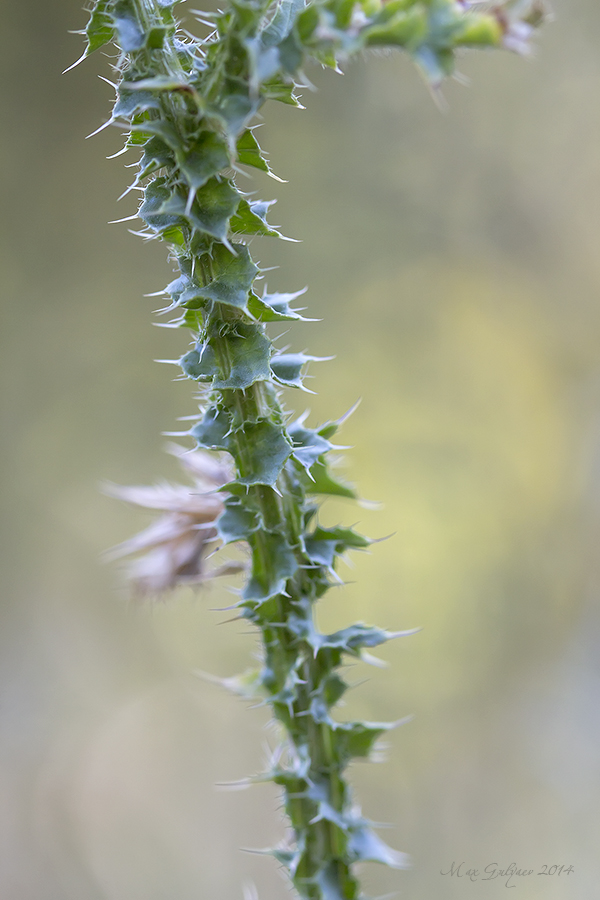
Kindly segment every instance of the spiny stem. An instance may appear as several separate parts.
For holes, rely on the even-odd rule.
[[[302,319],[290,304],[296,295],[256,292],[258,271],[246,244],[252,235],[281,236],[267,221],[268,205],[241,193],[230,173],[245,165],[271,174],[251,127],[258,110],[271,98],[298,107],[296,92],[304,67],[312,60],[337,70],[339,63],[370,47],[389,46],[409,52],[433,88],[452,72],[457,48],[523,43],[540,13],[539,0],[507,0],[489,9],[468,10],[463,0],[249,0],[234,0],[214,17],[215,31],[201,41],[178,35],[172,8],[177,0],[93,0],[84,56],[113,40],[119,50],[119,85],[112,119],[130,124],[126,147],[142,151],[135,183],[145,193],[139,212],[149,236],[162,238],[181,273],[165,290],[179,316],[172,324],[192,329],[196,346],[179,360],[185,375],[205,388],[202,417],[188,432],[200,447],[230,453],[235,471],[225,490],[224,510],[215,525],[223,545],[245,541],[251,552],[250,573],[237,605],[240,615],[253,623],[262,635],[263,664],[253,676],[254,694],[269,703],[282,732],[282,751],[266,776],[282,788],[293,839],[272,852],[284,865],[300,897],[306,900],[358,900],[362,896],[352,865],[367,859],[402,868],[406,858],[384,844],[354,805],[343,773],[352,758],[368,756],[379,736],[394,725],[365,722],[340,723],[330,714],[348,687],[338,672],[345,660],[398,635],[359,623],[332,634],[321,634],[314,621],[314,605],[331,585],[337,560],[348,549],[366,549],[370,541],[348,528],[324,528],[318,524],[318,507],[323,495],[355,497],[353,489],[334,478],[327,461],[338,422],[309,429],[302,418],[290,423],[279,399],[282,388],[300,388],[309,355],[277,352],[267,332],[268,323]]]

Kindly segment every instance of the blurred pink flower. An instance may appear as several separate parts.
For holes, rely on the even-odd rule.
[[[232,479],[231,469],[226,463],[200,450],[189,452],[176,445],[171,445],[168,450],[177,456],[182,466],[193,478],[193,486],[165,483],[153,486],[122,486],[109,484],[105,486],[106,493],[141,507],[163,511],[163,515],[146,529],[112,549],[108,555],[112,560],[132,556],[137,556],[128,566],[128,576],[135,594],[139,596],[158,595],[182,585],[194,585],[222,575],[238,572],[245,567],[241,562],[229,562],[207,571],[205,567],[207,558],[218,546],[218,535],[215,522],[223,510],[225,494],[217,490]]]
[[[504,0],[504,2],[493,6],[491,10],[496,17],[503,31],[503,45],[510,50],[524,56],[530,55],[532,51],[531,40],[535,29],[541,25],[545,19],[549,18],[548,6],[544,0]]]

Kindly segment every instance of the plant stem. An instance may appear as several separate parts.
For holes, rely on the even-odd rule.
[[[352,758],[368,756],[377,740],[393,724],[337,721],[330,714],[348,687],[338,672],[345,660],[400,635],[359,623],[332,634],[322,634],[315,624],[314,605],[334,581],[336,561],[348,549],[365,549],[371,542],[349,528],[321,528],[316,517],[324,495],[355,497],[353,489],[334,478],[327,465],[337,422],[309,429],[302,418],[290,423],[279,399],[281,388],[300,388],[309,355],[278,352],[267,334],[268,323],[302,319],[290,304],[297,295],[256,293],[259,272],[246,245],[250,236],[281,236],[267,221],[268,206],[238,190],[232,172],[244,166],[271,173],[250,125],[268,98],[298,106],[295,90],[310,59],[336,69],[338,62],[373,46],[393,46],[409,52],[434,88],[453,70],[455,50],[463,46],[501,46],[515,23],[521,43],[529,20],[509,0],[490,11],[468,11],[460,0],[310,0],[234,0],[214,18],[214,31],[202,40],[177,36],[172,0],[94,0],[87,29],[87,55],[112,40],[119,49],[117,101],[111,118],[131,125],[126,147],[143,151],[134,185],[145,191],[139,213],[149,236],[164,240],[181,273],[165,290],[179,316],[172,324],[192,329],[196,346],[179,360],[184,373],[202,388],[202,419],[188,432],[201,448],[229,452],[236,470],[217,527],[223,544],[245,541],[251,553],[250,573],[237,605],[241,616],[253,623],[262,635],[262,667],[253,675],[251,693],[269,704],[281,730],[281,751],[265,776],[281,787],[293,837],[284,847],[270,851],[283,863],[302,900],[357,900],[362,896],[352,866],[367,859],[402,868],[406,858],[385,845],[353,805],[344,771]]]

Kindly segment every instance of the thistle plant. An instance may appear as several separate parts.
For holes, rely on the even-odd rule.
[[[337,579],[336,563],[347,550],[368,548],[370,540],[348,527],[322,527],[317,514],[324,496],[355,498],[355,490],[335,477],[329,457],[340,420],[310,428],[304,415],[294,420],[281,405],[283,389],[302,390],[309,354],[277,351],[269,334],[269,324],[302,320],[294,303],[299,293],[273,293],[257,288],[262,272],[248,251],[251,236],[282,236],[268,221],[269,203],[254,199],[238,187],[238,175],[253,168],[273,175],[253,129],[258,113],[269,99],[300,107],[298,95],[311,62],[337,70],[350,58],[372,48],[397,48],[410,54],[434,92],[454,70],[457,51],[471,47],[502,47],[527,53],[531,34],[544,16],[539,0],[507,0],[494,4],[453,0],[229,0],[222,12],[196,14],[205,36],[196,38],[179,29],[173,10],[176,0],[96,0],[91,4],[84,57],[110,43],[116,47],[116,99],[109,122],[126,126],[125,150],[140,151],[133,187],[143,192],[138,214],[144,225],[142,236],[163,240],[179,274],[165,289],[172,326],[190,329],[194,346],[177,361],[186,376],[199,386],[200,413],[188,433],[199,449],[181,457],[196,481],[195,488],[119,489],[124,498],[165,512],[162,520],[120,548],[121,554],[141,553],[132,576],[141,592],[155,592],[206,578],[205,559],[211,547],[241,544],[248,548],[247,576],[235,612],[256,627],[262,641],[262,666],[226,685],[269,705],[281,734],[281,744],[262,779],[280,786],[290,829],[288,843],[270,851],[283,866],[298,895],[305,900],[356,900],[363,897],[353,866],[367,860],[402,868],[407,857],[385,845],[354,803],[344,772],[353,758],[369,756],[379,737],[399,723],[339,722],[331,713],[349,686],[341,675],[344,662],[407,632],[391,632],[359,622],[327,635],[315,625],[314,605]]]

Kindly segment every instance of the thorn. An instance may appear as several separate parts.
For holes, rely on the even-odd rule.
[[[410,629],[393,632],[389,632],[390,639],[394,639],[399,637],[410,636],[418,633],[423,630],[423,626],[421,626]]]
[[[248,881],[244,883],[242,890],[243,892],[243,900],[259,900],[258,892],[254,883],[255,882]]]
[[[108,79],[101,75],[96,76],[114,88],[116,92],[118,88],[118,85],[112,82]]]
[[[87,58],[87,48],[80,58],[79,58],[72,64],[64,70],[63,69],[62,75],[67,73],[76,67]],[[84,32],[72,32],[76,34],[79,33],[86,33]]]
[[[86,136],[86,140],[97,135],[110,125],[115,121],[111,118],[90,134]]]
[[[347,412],[343,414],[340,418],[336,420],[337,425],[342,425],[356,410],[362,402],[362,398],[358,398],[353,405],[349,408]]]
[[[121,200],[134,189],[138,188],[138,184],[134,181],[131,185],[127,187],[123,193],[117,198],[117,203]],[[143,190],[143,187],[138,189]]]
[[[253,786],[253,782],[249,779],[245,780],[241,780],[237,782],[231,782],[215,783],[215,788],[222,791],[238,791],[245,790]],[[247,852],[253,852],[252,850]]]
[[[110,221],[106,224],[118,224],[137,219],[138,217],[137,213],[132,215],[115,220]]]
[[[376,657],[369,653],[363,648],[360,652],[360,657],[362,661],[366,663],[375,667],[382,668],[388,668],[389,664],[386,662]]]
[[[130,149],[126,144],[122,149],[115,153],[106,157],[107,160],[111,160],[116,158],[122,155]],[[137,163],[132,164],[137,166]]]
[[[196,196],[196,191],[193,186],[189,189],[187,201],[185,209],[185,216],[189,216],[193,204]]]

